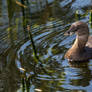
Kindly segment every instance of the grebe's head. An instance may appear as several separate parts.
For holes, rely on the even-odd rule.
[[[69,29],[69,30],[65,32],[65,35],[70,35],[74,33],[79,36],[85,35],[89,34],[89,29],[87,24],[83,22],[79,21],[74,23],[73,23]]]

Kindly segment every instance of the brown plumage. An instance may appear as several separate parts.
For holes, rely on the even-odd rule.
[[[65,34],[71,35],[69,34],[74,33],[76,34],[76,39],[74,43],[70,49],[66,52],[65,57],[66,58],[70,61],[83,61],[88,60],[92,58],[92,37],[90,36],[89,35],[89,29],[87,24],[83,22],[80,21],[73,23],[70,28]]]

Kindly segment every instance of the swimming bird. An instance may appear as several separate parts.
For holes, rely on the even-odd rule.
[[[80,21],[76,21],[78,22],[73,23],[70,27],[68,31],[65,32],[65,34],[70,35],[74,33],[76,34],[76,38],[73,45],[72,46],[66,53],[65,56],[66,59],[68,59],[68,61],[87,61],[85,60],[89,61],[87,60],[92,59],[92,36],[89,36],[89,29],[87,23]]]

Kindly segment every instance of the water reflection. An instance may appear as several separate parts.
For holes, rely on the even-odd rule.
[[[90,85],[90,80],[92,79],[91,76],[92,76],[91,71],[89,68],[88,63],[90,62],[87,62],[83,63],[69,63],[71,67],[78,68],[79,71],[76,73],[79,75],[76,75],[80,78],[78,79],[74,79],[70,80],[71,84],[71,85],[76,86],[80,86],[85,87]]]
[[[2,15],[2,10],[1,12],[2,8],[2,0],[0,2],[0,18]]]
[[[91,79],[92,81],[91,75],[92,77],[91,70],[89,68],[89,64],[88,66],[89,62],[84,62],[80,63],[76,62],[78,63],[74,62],[69,62],[70,69],[69,67],[67,67],[65,68],[65,72],[67,77],[66,78],[65,84],[61,86],[63,86],[63,87],[71,90],[72,92],[74,89],[74,92],[80,91],[84,92],[88,91],[86,92],[90,92],[91,89],[90,84]]]
[[[16,58],[15,53],[15,52],[12,48],[11,50],[11,54],[9,55],[8,53],[8,58],[6,55],[0,56],[0,91],[3,92],[13,92],[11,91],[16,92],[19,87],[20,83],[20,74],[19,70],[16,66],[16,65],[14,61],[15,56]]]

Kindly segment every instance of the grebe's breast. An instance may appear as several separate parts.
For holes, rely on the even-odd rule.
[[[89,36],[88,40],[84,48],[84,51],[80,52],[80,50],[78,48],[76,51],[75,47],[68,50],[65,56],[67,58],[68,58],[69,61],[83,61],[87,60],[92,59],[92,36]]]

